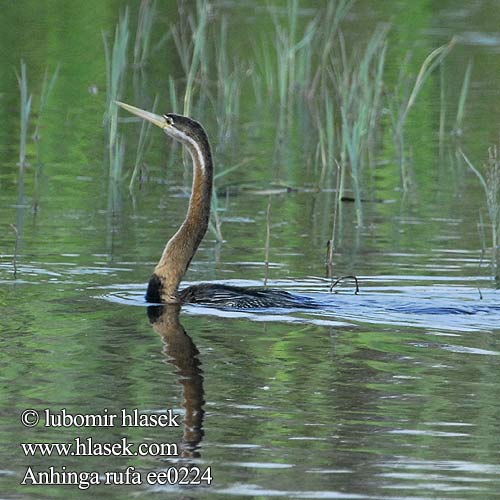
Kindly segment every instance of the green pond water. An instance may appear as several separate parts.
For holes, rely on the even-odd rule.
[[[154,129],[132,197],[127,187],[135,161],[140,125],[122,112],[119,126],[125,146],[123,181],[110,180],[106,132],[102,122],[106,108],[106,67],[102,33],[112,34],[126,2],[106,0],[81,2],[20,0],[0,3],[0,275],[0,497],[5,498],[212,498],[497,499],[500,486],[500,298],[491,264],[491,234],[482,184],[457,155],[457,142],[480,169],[500,131],[500,11],[492,1],[355,1],[341,25],[347,43],[366,43],[378,23],[389,23],[385,86],[396,86],[400,66],[411,50],[414,75],[429,52],[458,35],[454,48],[428,80],[409,115],[405,136],[406,158],[411,171],[411,189],[403,193],[399,162],[387,118],[372,167],[363,182],[362,225],[357,224],[355,204],[345,201],[337,219],[334,275],[357,275],[361,293],[347,280],[331,294],[325,266],[326,242],[331,238],[336,181],[331,173],[320,179],[311,125],[297,107],[284,141],[275,139],[280,99],[254,93],[250,76],[269,54],[271,64],[276,64],[273,16],[286,20],[286,2],[211,2],[208,21],[214,34],[226,23],[228,51],[243,63],[238,112],[232,121],[232,136],[226,138],[213,99],[196,97],[192,114],[204,122],[212,141],[217,172],[239,166],[216,180],[223,243],[209,230],[185,278],[185,283],[208,282],[273,286],[316,299],[318,309],[233,311],[192,305],[177,309],[147,308],[143,298],[148,279],[165,243],[184,218],[190,186],[190,167],[180,148]],[[158,97],[158,112],[169,111],[169,78],[183,96],[184,74],[173,38],[162,36],[181,23],[176,1],[159,1],[156,9],[151,58],[141,70],[129,65],[122,100],[142,106]],[[85,456],[54,450],[51,456],[30,455],[20,443],[76,443],[77,438],[84,442],[150,445],[145,455],[108,454],[95,447]],[[19,90],[16,75],[24,59],[34,101],[27,143],[27,167],[19,167]],[[35,484],[25,477],[29,466],[35,472],[95,472],[99,486]],[[61,418],[63,409],[70,415],[117,415],[113,426],[47,425],[45,410]],[[461,137],[450,135],[468,60],[474,61]],[[201,485],[159,484],[159,472],[180,479],[183,468],[210,469],[211,484],[202,476]],[[179,415],[170,425],[121,426],[122,410],[131,416],[136,408],[142,418]],[[38,116],[38,101],[46,68],[52,73],[60,62],[60,72],[43,114]],[[324,4],[301,0],[296,28],[301,32]],[[439,147],[441,82],[445,81],[446,139]],[[38,411],[40,422],[32,427],[20,423],[24,410]],[[141,2],[130,1],[130,26],[134,34]],[[175,445],[177,454],[155,453],[160,443]],[[191,13],[196,3],[183,1],[180,12]],[[32,138],[37,122],[39,142]]]

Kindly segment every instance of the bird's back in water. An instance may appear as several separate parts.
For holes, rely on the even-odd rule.
[[[220,284],[202,283],[202,284],[190,286],[180,291],[179,296],[181,303],[200,304],[216,307],[242,309],[257,308],[314,308],[318,306],[310,297],[298,296],[282,290],[254,287],[243,287]],[[161,303],[161,282],[154,274],[149,283],[146,295],[146,301],[154,303]]]

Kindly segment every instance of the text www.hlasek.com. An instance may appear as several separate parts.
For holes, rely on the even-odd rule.
[[[178,455],[178,446],[174,443],[140,443],[137,445],[131,442],[129,443],[126,438],[122,438],[119,442],[111,443],[104,443],[96,442],[90,437],[83,439],[76,437],[73,442],[65,443],[22,443],[20,444],[26,456],[50,456],[54,455],[61,456],[174,456]]]
[[[169,467],[150,471],[138,470],[130,465],[123,469],[98,471],[94,470],[72,470],[65,465],[56,466],[51,465],[41,470],[28,465],[20,484],[25,485],[76,485],[81,491],[97,485],[140,485],[146,483],[152,486],[175,485],[210,485],[213,479],[210,465],[204,469],[193,465],[183,466],[177,464]],[[21,424],[28,429],[41,425],[45,427],[111,428],[116,427],[131,428],[179,427],[178,416],[171,408],[161,414],[142,413],[137,409],[123,409],[113,414],[105,407],[101,412],[88,414],[68,412],[65,408],[58,412],[54,412],[47,408],[42,411],[31,408],[24,410],[20,416]],[[157,443],[149,441],[138,443],[129,442],[126,436],[115,442],[99,442],[88,436],[78,436],[63,443],[52,443],[28,442],[20,443],[20,447],[26,457],[79,457],[94,456],[132,457],[155,456],[167,457],[180,456],[178,444],[161,442]]]

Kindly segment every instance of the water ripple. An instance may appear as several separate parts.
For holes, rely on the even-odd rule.
[[[449,284],[446,278],[432,278],[433,286],[426,283],[432,279],[427,277],[411,277],[412,284],[402,284],[409,278],[392,276],[381,278],[366,277],[361,279],[361,292],[355,295],[351,286],[346,283],[339,293],[328,293],[325,280],[311,278],[303,281],[272,281],[268,286],[282,289],[311,298],[318,304],[318,308],[311,310],[295,310],[273,309],[251,310],[220,309],[199,305],[186,305],[185,310],[188,315],[208,315],[230,318],[247,318],[254,321],[272,321],[315,324],[326,326],[352,326],[359,323],[367,324],[424,328],[439,336],[453,335],[462,332],[497,330],[500,323],[500,295],[496,290],[484,289],[480,293],[472,284],[474,278],[464,278]],[[103,288],[106,292],[98,296],[103,299],[122,304],[146,306],[144,299],[145,285],[130,284]],[[499,355],[497,351],[459,346],[448,344],[441,348],[454,352],[487,355]],[[262,282],[235,280],[228,280],[224,283],[240,286],[262,286]]]

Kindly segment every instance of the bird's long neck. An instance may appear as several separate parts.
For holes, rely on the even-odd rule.
[[[189,207],[184,221],[178,230],[168,242],[156,267],[154,273],[161,281],[161,297],[163,302],[170,303],[179,303],[178,286],[207,230],[209,221],[213,178],[213,167],[210,146],[206,136],[199,141],[190,140],[184,143],[190,152],[193,162],[193,181]]]

